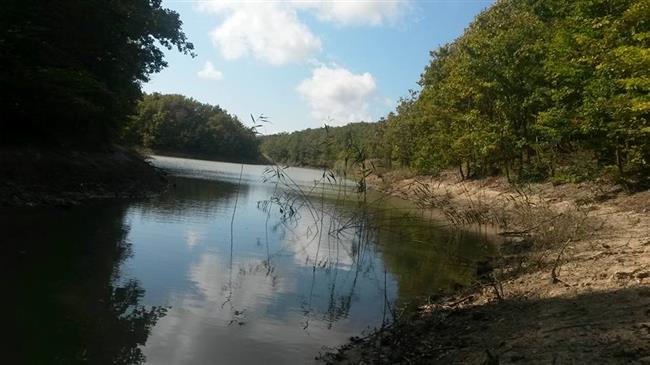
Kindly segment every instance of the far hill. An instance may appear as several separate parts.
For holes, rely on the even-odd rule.
[[[191,98],[175,94],[167,95],[156,93],[145,95],[137,106],[136,112],[126,124],[122,134],[124,142],[131,145],[148,149],[158,153],[227,161],[248,162],[256,162],[260,160],[259,146],[254,127],[247,127],[239,121],[237,117],[230,114],[220,107],[199,102]]]
[[[278,163],[296,166],[325,167],[334,167],[337,161],[343,162],[346,158],[350,158],[352,155],[377,156],[382,153],[382,146],[377,142],[381,140],[382,122],[376,123],[359,122],[337,127],[325,126],[321,128],[303,130],[290,133],[283,133],[261,137],[261,150],[263,154]]]

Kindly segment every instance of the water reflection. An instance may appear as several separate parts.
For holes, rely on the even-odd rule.
[[[144,219],[152,219],[170,222],[181,222],[192,217],[210,217],[217,216],[226,209],[234,205],[237,193],[246,196],[249,186],[245,184],[239,185],[231,182],[190,178],[172,175],[170,187],[171,191],[154,200],[140,203],[138,208]]]
[[[475,262],[488,252],[484,235],[442,229],[412,209],[384,196],[368,194],[365,202],[355,199],[354,184],[327,181],[320,170],[286,169],[291,181],[264,180],[264,167],[167,158],[156,158],[155,163],[171,172],[172,188],[159,197],[144,201],[106,204],[67,211],[33,211],[5,216],[8,237],[19,247],[30,247],[27,254],[17,253],[5,277],[17,299],[18,355],[32,363],[106,362],[164,364],[310,363],[323,346],[333,347],[346,342],[349,337],[387,322],[406,300],[447,290],[474,280]]]
[[[119,266],[130,254],[131,245],[125,239],[129,228],[122,223],[126,208],[119,206],[97,206],[68,211],[26,210],[1,211],[0,220],[7,242],[2,262],[3,284],[10,308],[8,312],[13,329],[10,341],[15,341],[4,355],[8,363],[41,364],[107,363],[118,364],[142,364],[145,360],[142,348],[156,322],[165,315],[167,308],[160,306],[145,306],[140,303],[145,291],[137,280],[120,278]]]
[[[157,241],[155,252],[163,257],[185,257],[186,263],[175,265],[186,270],[158,290],[159,280],[143,280],[151,303],[166,303],[173,308],[156,328],[144,350],[151,363],[204,363],[218,359],[224,363],[264,362],[268,363],[309,362],[323,346],[336,346],[346,341],[348,337],[386,322],[403,302],[416,296],[426,295],[469,283],[473,278],[474,262],[485,254],[484,237],[473,233],[447,232],[384,197],[368,195],[373,204],[361,204],[355,199],[354,184],[326,183],[322,172],[302,169],[286,171],[292,181],[280,183],[272,178],[264,178],[264,168],[246,165],[241,176],[242,186],[237,190],[241,165],[161,159],[157,163],[181,176],[171,197],[162,197],[160,202],[176,201],[184,207],[183,218],[172,227],[168,223],[179,216],[174,211],[157,210],[158,217],[143,222],[140,218],[162,203],[155,201],[131,208],[128,216],[141,222],[131,233],[134,241],[149,242],[158,231],[165,230],[166,237]],[[190,180],[195,188],[220,192],[209,202],[196,202],[180,193],[179,187]],[[126,266],[135,277],[146,277],[144,258],[154,252],[139,243],[140,250]],[[180,244],[190,237],[192,244]],[[163,217],[168,213],[175,217]]]

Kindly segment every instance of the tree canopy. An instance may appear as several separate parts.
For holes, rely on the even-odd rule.
[[[650,168],[650,132],[648,118],[650,110],[650,53],[648,49],[650,30],[650,0],[502,0],[479,15],[457,40],[431,53],[431,61],[420,78],[421,91],[402,102],[395,115],[389,116],[387,126],[393,159],[402,160],[422,172],[435,172],[442,168],[455,165],[467,176],[499,172],[525,179],[540,179],[561,175],[571,179],[577,174],[588,174],[590,170],[615,172],[624,182],[647,187]],[[404,130],[409,130],[412,149],[401,148]]]
[[[421,88],[399,102],[396,110],[385,117],[371,138],[361,143],[378,146],[369,157],[383,158],[388,165],[395,162],[421,173],[435,174],[442,169],[456,167],[465,178],[501,173],[513,180],[542,180],[550,178],[559,182],[576,181],[610,175],[632,188],[650,187],[650,0],[499,0],[491,7],[479,14],[459,38],[431,52],[431,59],[418,81]],[[273,158],[301,163],[302,159],[270,146],[262,148]],[[293,145],[304,145],[303,150],[317,148],[306,139],[291,141]],[[333,156],[327,158],[331,166]]]
[[[180,95],[166,95],[155,93],[144,96],[137,106],[136,111],[126,124],[122,132],[122,139],[127,143],[152,149],[159,152],[183,154],[214,159],[240,161],[259,161],[258,141],[253,127],[246,127],[234,116],[232,116],[218,106],[201,103],[193,99]]]
[[[8,0],[3,3],[3,9],[0,13],[0,25],[3,30],[0,34],[0,85],[3,91],[2,105],[4,126],[1,139],[3,143],[34,143],[61,146],[79,146],[88,147],[105,145],[119,130],[141,95],[141,83],[147,81],[150,74],[157,72],[166,66],[159,45],[191,55],[193,47],[181,30],[182,23],[177,13],[161,6],[161,0],[76,0],[54,1],[30,0]]]
[[[346,160],[354,149],[371,150],[365,154],[375,154],[375,150],[378,145],[374,143],[377,139],[375,135],[378,130],[378,123],[351,123],[341,127],[333,127],[327,126],[320,128],[303,130],[290,133],[283,133],[261,137],[261,152],[277,163],[299,166],[324,167],[333,167],[336,162]]]

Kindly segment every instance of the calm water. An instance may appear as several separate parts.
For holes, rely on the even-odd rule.
[[[484,234],[445,229],[401,201],[370,193],[365,196],[356,193],[354,184],[323,178],[323,171],[307,169],[286,169],[279,177],[261,166],[242,165],[162,157],[155,157],[152,163],[169,171],[173,187],[160,197],[135,201],[108,201],[70,209],[5,209],[0,216],[8,254],[3,259],[4,295],[14,335],[9,347],[23,362],[39,364],[54,363],[238,364],[309,364],[324,347],[333,347],[391,319],[391,314],[410,299],[449,290],[472,281],[476,264],[489,250]]]

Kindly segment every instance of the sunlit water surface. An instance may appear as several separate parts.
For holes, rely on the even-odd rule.
[[[489,250],[487,234],[446,229],[404,202],[375,193],[360,194],[353,183],[325,177],[322,170],[289,168],[278,174],[263,167],[164,157],[154,157],[151,163],[168,171],[172,186],[162,196],[145,200],[104,202],[77,208],[2,211],[11,244],[27,247],[13,260],[7,279],[16,302],[17,347],[28,363],[104,362],[162,364],[311,364],[322,349],[341,345],[351,337],[386,323],[411,299],[450,290],[473,280],[477,263]]]

